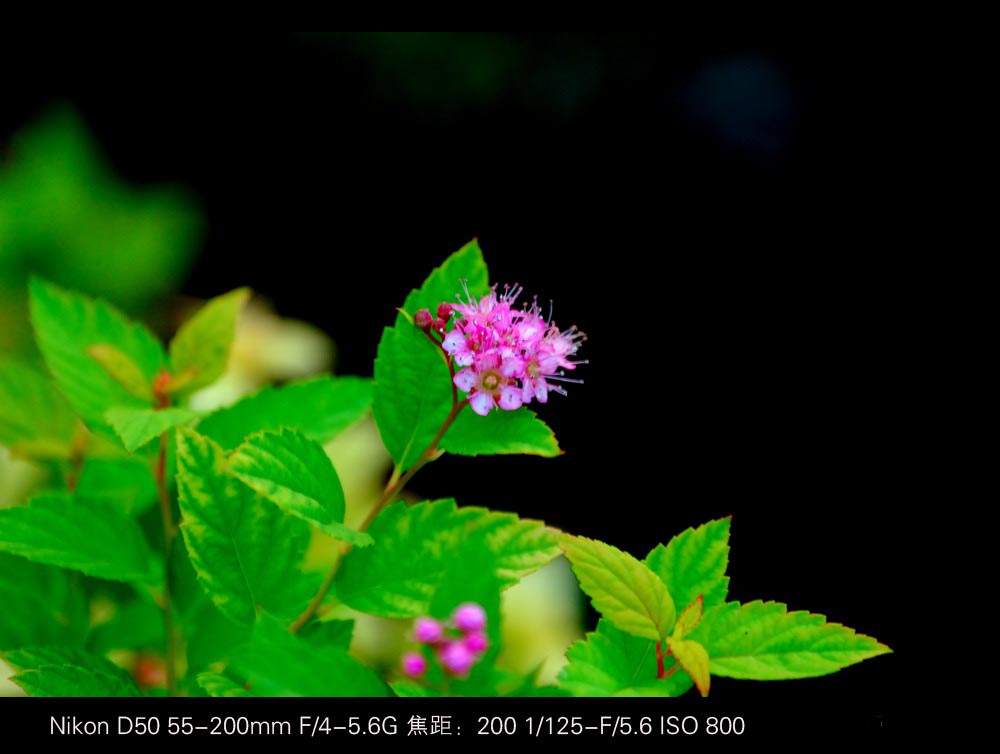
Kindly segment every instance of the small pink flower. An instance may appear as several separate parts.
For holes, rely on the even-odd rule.
[[[449,642],[441,645],[438,651],[438,658],[445,670],[458,677],[465,677],[476,663],[476,659],[473,653],[461,642]]]
[[[444,637],[444,627],[437,621],[430,618],[418,618],[414,625],[414,638],[418,643],[429,644],[433,644],[441,641]]]
[[[465,636],[464,641],[465,647],[475,655],[479,655],[485,652],[489,646],[489,641],[486,635],[482,632],[472,632]]]
[[[485,629],[487,622],[487,616],[483,607],[476,603],[469,602],[459,605],[452,614],[452,620],[456,628],[465,633],[476,632],[480,632]]]
[[[416,678],[421,676],[426,672],[427,666],[426,660],[420,653],[414,652],[409,652],[402,657],[402,669],[404,674],[412,678]]]

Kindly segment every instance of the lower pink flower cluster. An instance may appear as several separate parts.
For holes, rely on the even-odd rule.
[[[443,623],[428,617],[420,618],[415,622],[413,638],[418,643],[432,650],[433,655],[448,674],[461,678],[466,677],[471,669],[478,663],[489,647],[489,642],[486,635],[487,617],[484,609],[476,603],[464,603],[454,610],[449,623]],[[428,662],[423,650],[405,653],[402,659],[402,670],[408,677],[415,678],[422,676],[428,668]]]
[[[522,291],[520,286],[508,287],[498,296],[495,286],[489,294],[478,299],[466,293],[467,300],[457,304],[443,303],[438,307],[436,319],[427,309],[416,313],[413,321],[423,329],[440,333],[443,338],[441,346],[461,369],[454,375],[454,384],[469,395],[469,402],[475,412],[484,416],[496,407],[506,410],[514,410],[534,400],[545,404],[550,392],[566,394],[560,383],[581,381],[567,377],[566,372],[585,362],[572,359],[586,336],[574,327],[560,331],[549,315],[546,319],[536,301],[530,307],[514,308],[514,303]],[[454,315],[455,323],[451,332],[445,332],[448,319]]]

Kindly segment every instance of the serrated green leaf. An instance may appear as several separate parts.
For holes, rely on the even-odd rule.
[[[411,291],[404,304],[403,312],[397,315],[394,326],[383,331],[375,364],[375,383],[373,414],[384,444],[398,467],[403,470],[412,466],[428,446],[448,415],[452,399],[451,378],[442,351],[411,323],[412,315],[422,307],[435,311],[439,303],[456,301],[464,279],[472,295],[482,295],[489,291],[488,273],[478,242],[474,240],[453,254],[429,275],[420,288]]]
[[[23,557],[38,563],[59,566],[109,580],[158,583],[162,568],[150,549],[138,525],[110,503],[77,497],[63,493],[46,493],[36,497],[26,505],[0,510],[0,551]]]
[[[72,408],[48,377],[27,366],[6,358],[0,360],[0,443],[20,457],[38,460],[61,460],[70,458],[78,421]]]
[[[137,697],[141,695],[134,682],[118,673],[106,671],[103,667],[92,668],[75,665],[44,665],[36,669],[20,673],[12,677],[11,681],[18,685],[28,694],[35,697]]]
[[[250,696],[246,689],[229,678],[219,673],[213,672],[204,672],[197,675],[197,681],[200,687],[211,697],[245,697]]]
[[[611,545],[581,537],[563,536],[560,545],[568,558],[584,592],[589,596],[596,610],[618,628],[634,635],[656,640],[664,638],[673,628],[676,615],[673,601],[663,582],[641,562]]]
[[[470,410],[463,410],[441,440],[440,447],[450,453],[469,456],[507,454],[526,454],[547,457],[554,457],[562,454],[553,431],[532,411],[523,407],[515,411],[493,411],[483,418]]]
[[[44,665],[75,665],[86,666],[92,663],[102,662],[111,666],[110,670],[115,671],[121,669],[109,661],[75,647],[55,645],[42,645],[38,646],[27,646],[7,651],[0,652],[0,658],[16,671],[23,671],[36,669]]]
[[[728,518],[711,521],[696,528],[689,528],[671,539],[666,546],[660,544],[650,552],[644,562],[666,585],[677,606],[687,606],[702,594],[706,609],[725,602],[729,581],[726,571],[728,566],[730,525],[732,521]]]
[[[33,279],[30,286],[31,302],[31,316],[39,347],[58,386],[82,418],[93,428],[105,426],[104,412],[114,406],[148,407],[148,403],[134,396],[114,378],[88,351],[94,345],[111,344],[135,363],[150,384],[165,363],[165,355],[159,342],[143,325],[129,321],[116,309],[107,303],[70,292],[38,279]]]
[[[70,646],[81,646],[86,637],[89,626],[88,606],[81,590],[71,582],[72,575],[60,569],[28,562],[22,558],[0,553],[0,629],[0,651],[35,644]]]
[[[265,614],[258,621],[249,644],[237,652],[231,664],[249,682],[249,694],[257,696],[389,696],[389,689],[376,674],[353,659],[342,649],[332,646],[320,648],[309,642],[289,633],[284,626]]]
[[[118,459],[86,459],[78,480],[76,492],[79,496],[86,498],[99,498],[113,504],[126,514],[140,514],[156,504],[158,494],[148,460],[140,457]]]
[[[754,601],[746,604],[731,602],[711,610],[693,635],[708,651],[712,675],[755,680],[778,680],[822,676],[866,659],[891,652],[889,648],[876,640],[839,624],[827,622],[824,616],[801,611],[789,612],[783,603]]]
[[[680,666],[692,679],[700,694],[704,697],[708,695],[710,687],[709,657],[704,647],[696,641],[690,640],[667,638],[667,646]]]
[[[568,663],[559,676],[559,686],[575,696],[679,696],[691,688],[692,681],[685,673],[677,671],[668,678],[657,680],[657,668],[655,642],[626,633],[614,627],[608,620],[602,619],[594,632],[588,634],[584,640],[574,643],[567,652]],[[668,656],[664,662],[665,669],[670,670],[676,662]]]
[[[281,617],[293,617],[304,607],[309,597],[298,569],[309,540],[309,526],[299,519],[288,516],[227,473],[225,454],[217,444],[189,429],[182,428],[177,431],[178,490],[183,519],[181,530],[193,565],[203,586],[220,610],[241,624],[252,625],[260,608]]]
[[[372,543],[369,534],[355,531],[344,525],[345,501],[342,486],[332,463],[321,446],[298,431],[284,429],[277,432],[269,431],[249,436],[230,456],[228,466],[230,473],[259,494],[286,511],[316,525],[323,531],[331,536],[356,546],[364,546]]]
[[[682,639],[699,625],[703,617],[704,605],[703,595],[699,595],[694,601],[683,609],[676,622],[673,634],[673,639]]]
[[[354,620],[334,620],[311,621],[302,628],[298,634],[301,638],[319,647],[334,646],[344,650],[349,650],[352,641],[355,624]]]
[[[105,419],[121,440],[126,450],[131,453],[173,428],[187,423],[198,417],[198,412],[186,408],[174,407],[159,409],[116,406],[105,411]]]
[[[285,427],[297,429],[311,439],[321,443],[327,442],[340,432],[362,419],[369,411],[372,399],[372,380],[355,377],[337,377],[324,376],[298,382],[292,382],[280,387],[267,387],[229,407],[218,410],[203,418],[198,426],[199,433],[211,439],[228,451],[237,447],[247,436],[263,430],[277,430]]]
[[[251,294],[248,288],[240,288],[210,300],[192,317],[183,324],[171,342],[169,348],[174,373],[183,379],[186,374],[194,375],[185,381],[184,390],[190,392],[210,385],[222,376],[226,367],[235,332],[238,315]]]
[[[436,347],[413,325],[405,321],[394,328],[385,328],[379,344],[374,370],[375,376],[373,415],[384,445],[400,470],[406,470],[416,462],[429,445],[446,419],[451,408],[452,395],[449,372],[441,350]]]
[[[385,617],[407,618],[426,614],[431,600],[458,548],[472,535],[481,534],[496,561],[497,573],[504,587],[550,561],[560,553],[554,535],[538,522],[523,520],[512,514],[495,512],[473,507],[457,508],[454,500],[443,500],[406,507],[402,502],[390,505],[377,517],[368,530],[374,541],[371,547],[350,552],[345,556],[337,575],[334,590],[342,601],[360,611]]]
[[[148,403],[152,401],[153,397],[152,386],[138,365],[127,355],[117,348],[107,343],[100,343],[89,347],[87,351],[107,372],[115,380],[132,395]]]
[[[441,302],[455,302],[463,291],[463,280],[472,296],[480,296],[489,292],[489,272],[477,239],[473,239],[451,255],[438,267],[434,269],[419,288],[409,292],[402,309],[411,316],[422,307],[434,312]]]

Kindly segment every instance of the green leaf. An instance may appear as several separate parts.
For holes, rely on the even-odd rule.
[[[248,626],[254,622],[259,608],[281,617],[292,617],[300,611],[308,600],[308,585],[302,580],[299,566],[309,541],[309,528],[302,520],[288,516],[227,473],[225,454],[217,444],[189,429],[182,428],[177,431],[178,489],[183,520],[181,530],[193,565],[203,586],[220,610],[238,622]]]
[[[104,426],[104,411],[114,406],[148,407],[148,403],[134,396],[114,378],[88,351],[92,346],[109,343],[135,363],[150,384],[165,363],[165,355],[159,342],[143,325],[128,321],[119,311],[107,303],[70,292],[38,279],[33,279],[30,286],[31,302],[31,316],[40,350],[60,389],[83,419],[92,427]]]
[[[482,295],[489,291],[488,272],[477,241],[473,240],[456,252],[430,274],[419,289],[411,291],[404,304],[403,312],[397,315],[394,326],[383,331],[375,364],[375,386],[373,412],[382,440],[394,461],[402,471],[412,466],[427,447],[445,420],[451,407],[451,380],[443,352],[433,344],[411,323],[412,315],[421,308],[436,310],[438,303],[456,301],[464,279],[472,295]]]
[[[728,565],[730,525],[731,521],[729,517],[709,522],[696,528],[689,528],[671,539],[667,545],[659,545],[651,551],[644,562],[665,584],[676,605],[689,605],[701,594],[706,609],[725,602],[729,581],[726,571]]]
[[[249,288],[240,288],[210,300],[191,318],[183,324],[171,342],[169,349],[174,373],[183,379],[185,374],[194,374],[183,386],[189,392],[207,386],[219,379],[224,373],[234,337],[238,315],[250,296]]]
[[[121,673],[108,670],[102,663],[91,667],[77,665],[43,665],[35,669],[17,674],[10,679],[32,697],[137,697],[141,695],[134,682],[129,678]]]
[[[126,514],[140,514],[157,503],[158,495],[154,479],[147,459],[137,457],[127,458],[117,459],[86,459],[79,477],[76,492],[82,498],[99,498],[113,504]]]
[[[304,626],[297,635],[319,647],[333,646],[347,651],[350,647],[353,637],[355,621],[351,620],[334,620],[312,621]]]
[[[71,575],[61,569],[35,564],[20,558],[0,553],[0,628],[0,650],[36,644],[79,646],[84,642],[89,626],[88,606],[82,592],[71,580]]]
[[[789,612],[783,603],[755,601],[744,604],[732,602],[716,608],[706,615],[695,636],[706,648],[710,657],[710,668],[713,675],[756,680],[778,680],[822,676],[866,659],[891,652],[889,648],[876,640],[839,624],[827,622],[824,616],[801,611]]]
[[[267,387],[229,407],[218,410],[202,419],[198,426],[198,431],[228,450],[234,449],[248,436],[262,430],[277,430],[285,427],[298,429],[309,438],[324,443],[365,416],[370,409],[372,397],[372,385],[370,380],[356,377],[337,377],[324,376],[277,387]]]
[[[489,292],[489,277],[488,270],[477,239],[473,239],[451,255],[438,267],[434,269],[419,288],[410,292],[405,301],[403,310],[412,317],[418,309],[426,308],[435,313],[437,305],[443,302],[455,302],[463,291],[462,284],[465,280],[470,293],[475,296],[480,296]]]
[[[692,679],[700,694],[704,697],[708,695],[710,686],[709,657],[704,647],[697,641],[668,638],[666,644],[680,666]]]
[[[440,692],[426,687],[415,681],[407,680],[396,680],[389,685],[397,697],[404,698],[417,698],[440,697]]]
[[[408,618],[426,614],[456,550],[471,536],[481,534],[496,561],[497,572],[503,586],[507,586],[550,561],[560,553],[554,535],[538,522],[520,519],[513,514],[493,512],[473,507],[457,508],[454,499],[418,504],[408,508],[402,503],[391,504],[377,517],[368,530],[374,541],[372,547],[348,552],[338,570],[335,591],[341,600],[359,611],[385,617]]]
[[[332,463],[320,445],[295,430],[284,429],[277,432],[264,432],[249,436],[229,458],[229,472],[258,493],[284,510],[316,525],[327,534],[356,546],[371,544],[371,536],[344,526],[345,502],[342,486]]]
[[[588,634],[584,640],[574,643],[567,652],[568,663],[559,676],[560,687],[576,696],[680,696],[692,686],[691,679],[682,672],[675,672],[668,678],[657,680],[657,665],[654,641],[631,635],[616,628],[607,619],[601,619],[595,632]],[[676,662],[669,657],[664,660],[664,669],[669,670]]]
[[[243,697],[250,696],[246,689],[229,678],[219,673],[211,672],[204,672],[197,675],[197,681],[200,687],[211,697]]]
[[[138,598],[114,607],[114,611],[110,618],[94,629],[88,642],[88,647],[91,651],[103,653],[115,650],[140,650],[147,649],[160,651],[164,645],[164,632],[163,611],[148,598]]]
[[[153,391],[152,386],[138,365],[127,355],[110,344],[102,343],[89,347],[87,351],[107,372],[114,379],[132,395],[148,403],[153,400]]]
[[[259,620],[249,644],[238,652],[232,662],[233,667],[248,680],[250,693],[256,696],[389,696],[389,689],[376,674],[353,659],[342,649],[332,646],[320,648],[305,640],[290,634],[285,627],[265,614]]]
[[[620,629],[641,637],[657,640],[664,638],[673,628],[676,614],[673,601],[663,582],[643,564],[630,555],[602,542],[581,537],[563,536],[560,541],[584,592],[590,597],[596,610]]]
[[[186,408],[176,407],[159,409],[116,406],[105,412],[105,420],[116,432],[128,452],[132,453],[174,427],[185,424],[198,416],[198,412]]]
[[[552,430],[529,409],[522,408],[515,411],[492,411],[485,418],[469,410],[463,410],[442,439],[440,447],[450,453],[469,456],[504,454],[526,454],[554,458],[562,453]]]
[[[433,345],[422,332],[408,322],[404,321],[395,327],[385,329],[379,344],[374,370],[375,376],[373,415],[383,442],[394,462],[400,470],[406,470],[416,462],[429,445],[446,419],[451,408],[452,395],[449,372],[441,350]]]
[[[106,669],[111,672],[121,671],[120,668],[104,658],[93,655],[81,649],[73,647],[56,645],[52,646],[44,645],[22,647],[12,650],[0,652],[0,656],[9,666],[18,671],[33,670],[46,665],[77,665],[86,666],[92,664],[106,664]]]
[[[162,568],[151,551],[138,525],[110,503],[78,497],[63,493],[46,493],[36,497],[26,505],[0,510],[0,551],[20,556],[35,562],[77,570],[92,576],[113,580],[158,583]]]
[[[0,442],[18,456],[38,460],[56,460],[67,459],[71,456],[77,421],[75,414],[66,400],[57,390],[49,377],[15,361],[0,358]]]

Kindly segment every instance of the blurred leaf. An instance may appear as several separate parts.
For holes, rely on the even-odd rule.
[[[193,317],[183,324],[171,342],[169,348],[174,374],[181,376],[190,373],[194,376],[184,383],[184,389],[188,392],[210,385],[222,376],[225,370],[235,333],[237,319],[240,311],[250,296],[249,288],[241,288],[210,300]]]
[[[157,503],[158,494],[150,466],[147,459],[136,457],[116,459],[95,459],[87,458],[80,473],[76,491],[79,496],[86,498],[99,498],[113,504],[126,514],[139,514]]]
[[[107,297],[126,306],[146,305],[150,300],[174,290],[186,268],[200,237],[201,219],[189,196],[174,188],[161,186],[134,188],[120,182],[105,163],[81,119],[67,107],[55,109],[17,134],[8,153],[13,158],[0,169],[0,279],[15,287],[22,287],[27,270],[59,276],[61,283]]]
[[[724,603],[728,589],[729,578],[726,574],[728,563],[730,525],[732,521],[728,518],[711,521],[696,528],[689,528],[672,538],[666,546],[660,544],[650,552],[644,562],[665,583],[678,608],[692,603],[699,595],[703,595],[705,609]]]
[[[180,407],[171,407],[159,409],[116,406],[107,410],[104,415],[107,422],[116,432],[128,452],[132,453],[174,427],[186,424],[199,416],[198,412]]]
[[[417,698],[438,697],[442,696],[440,692],[426,687],[415,681],[403,679],[390,682],[390,687],[397,697],[406,698]]]
[[[0,554],[0,650],[37,644],[68,646],[80,646],[86,637],[89,624],[88,607],[81,589],[72,585],[70,574],[60,569],[28,562],[22,558]]]
[[[229,678],[219,673],[211,672],[205,672],[198,674],[197,679],[198,684],[210,697],[243,697],[250,696],[246,689]]]
[[[165,364],[165,355],[159,342],[143,325],[131,322],[109,304],[61,289],[52,284],[34,278],[31,284],[31,314],[40,350],[60,389],[91,428],[105,426],[104,412],[114,406],[149,408],[148,404],[127,391],[88,351],[94,345],[110,343],[131,359],[150,383]]]
[[[284,429],[277,432],[263,432],[248,437],[234,452],[229,459],[228,468],[233,475],[261,495],[289,513],[317,525],[326,534],[356,546],[364,546],[371,543],[371,536],[344,526],[345,503],[343,490],[333,464],[320,445],[295,430]]]
[[[224,452],[217,444],[191,430],[180,428],[177,433],[178,489],[183,520],[181,530],[193,565],[203,586],[220,610],[242,625],[253,625],[258,610],[266,610],[280,617],[292,617],[305,607],[310,585],[303,581],[299,567],[309,541],[309,527],[303,521],[287,515],[227,473]]]
[[[709,651],[711,675],[754,680],[778,680],[822,676],[867,659],[892,651],[876,640],[839,624],[827,622],[824,616],[801,611],[789,612],[783,603],[754,601],[746,604],[731,602],[709,611],[693,636]]]
[[[668,635],[675,623],[676,613],[671,597],[662,581],[647,567],[628,554],[610,545],[591,539],[566,535],[559,541],[578,578],[582,589],[591,599],[595,609],[618,628],[644,638],[659,640]]]
[[[102,343],[89,347],[87,351],[107,372],[114,379],[132,395],[147,403],[152,401],[153,397],[152,385],[139,367],[128,355],[111,345]]]
[[[577,696],[593,696],[604,697],[618,695],[679,696],[692,687],[691,679],[684,672],[676,671],[668,678],[657,680],[657,665],[654,641],[629,634],[617,629],[608,619],[602,619],[594,632],[588,633],[585,639],[574,643],[567,652],[568,663],[559,676],[559,686]],[[669,670],[676,662],[670,657],[664,659],[665,670]]]
[[[347,651],[350,647],[356,622],[352,620],[335,620],[312,621],[304,626],[297,635],[319,647],[334,646]]]
[[[161,565],[153,555],[138,525],[113,505],[102,501],[61,493],[47,493],[35,497],[27,505],[0,510],[0,551],[20,556],[35,562],[77,570],[92,576],[111,580],[157,583],[161,572]]]
[[[348,427],[359,421],[368,413],[371,403],[372,386],[370,380],[356,377],[323,377],[289,383],[281,387],[267,387],[229,407],[214,412],[202,419],[197,430],[227,450],[233,450],[248,436],[262,430],[277,430],[285,427],[297,429],[310,438],[323,444]]]
[[[164,622],[163,611],[148,598],[138,598],[122,604],[117,604],[110,619],[94,628],[88,643],[88,649],[94,652],[104,653],[115,650],[140,650],[147,649],[160,651],[164,644]]]
[[[514,411],[495,410],[484,417],[464,409],[440,441],[440,447],[450,453],[469,456],[504,454],[525,454],[552,457],[560,455],[561,451],[552,430],[530,410],[523,407]]]
[[[554,535],[538,522],[523,520],[512,514],[494,512],[474,507],[457,508],[454,499],[417,504],[409,508],[403,503],[390,504],[367,529],[375,543],[370,547],[351,551],[345,556],[337,574],[334,589],[341,600],[359,611],[385,617],[407,618],[426,614],[450,564],[455,561],[455,552],[471,536],[480,536],[495,559],[495,566],[503,586],[507,586],[552,560],[559,552]]]
[[[257,696],[389,696],[389,689],[376,674],[353,659],[344,650],[331,646],[322,648],[289,633],[285,627],[269,616],[263,614],[258,621],[249,644],[240,650],[234,658],[233,667],[248,680],[251,694]]]
[[[0,358],[0,442],[18,456],[38,460],[62,460],[71,457],[77,421],[72,408],[56,388],[49,377],[15,361]]]
[[[396,318],[395,325],[383,331],[375,364],[375,383],[373,414],[384,444],[398,467],[403,471],[413,465],[429,444],[450,411],[452,393],[449,373],[442,353],[401,312]],[[434,311],[440,302],[456,300],[465,279],[472,295],[484,294],[489,291],[488,272],[477,242],[472,241],[453,254],[439,267],[434,270],[419,289],[410,292],[403,309],[410,318],[421,307]]]

